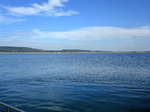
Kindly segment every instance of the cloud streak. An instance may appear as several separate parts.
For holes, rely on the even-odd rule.
[[[13,23],[25,21],[25,19],[12,18],[11,17],[1,16],[0,14],[0,23],[7,24],[12,24]]]
[[[100,40],[107,39],[105,40],[111,39],[128,38],[144,38],[142,37],[150,38],[150,27],[146,27],[130,28],[131,29],[127,28],[113,27],[84,27],[86,28],[82,28],[74,30],[62,32],[49,32],[38,30],[33,30],[32,32],[32,36],[34,37],[43,38],[47,38],[52,39],[50,38],[58,39],[75,40]]]
[[[77,11],[70,10],[66,10],[68,11],[63,10],[64,4],[65,3],[69,1],[70,0],[48,0],[48,2],[47,3],[39,4],[35,3],[28,7],[22,7],[24,6],[16,7],[5,7],[11,15],[20,16],[28,16],[37,15],[41,15],[45,14],[43,15],[54,16],[70,16],[75,14],[79,14],[78,13]]]

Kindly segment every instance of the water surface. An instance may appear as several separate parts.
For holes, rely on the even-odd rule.
[[[76,54],[70,53],[62,53],[54,54],[43,53],[36,54],[29,53],[8,54],[0,54],[0,101],[7,103],[29,112],[150,112],[150,54],[142,53],[143,54],[125,53],[80,53]]]

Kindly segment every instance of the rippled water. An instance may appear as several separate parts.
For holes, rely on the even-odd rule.
[[[36,54],[17,54],[0,54],[0,101],[7,103],[29,112],[150,112],[150,54],[125,54],[121,53],[115,54],[111,53],[101,54],[92,54],[88,53],[74,54]]]

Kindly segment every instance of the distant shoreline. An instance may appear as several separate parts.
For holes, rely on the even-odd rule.
[[[53,50],[46,50],[33,48],[25,47],[8,46],[0,46],[0,53],[150,53],[150,51],[111,51],[95,50],[91,50],[75,49],[69,49]]]
[[[0,51],[0,53],[150,53],[150,51]]]

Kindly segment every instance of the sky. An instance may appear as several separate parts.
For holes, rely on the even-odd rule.
[[[111,50],[116,51],[125,50],[123,51],[137,50],[141,51],[146,50],[150,50],[150,13],[149,15],[150,7],[150,0],[0,0],[0,46],[20,46],[36,48],[52,50],[69,49],[78,49],[101,50]]]

